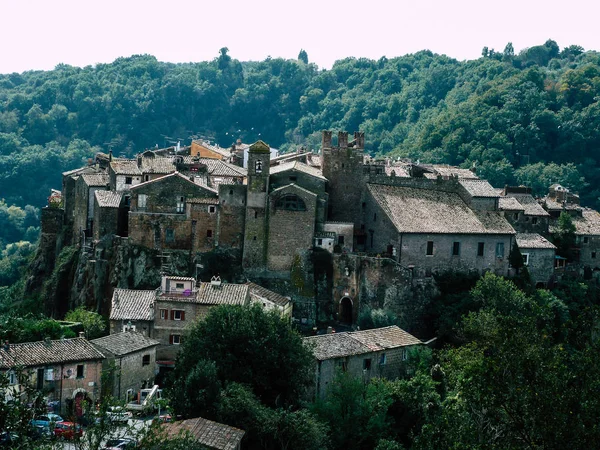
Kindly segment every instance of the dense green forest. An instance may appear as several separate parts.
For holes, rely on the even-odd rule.
[[[268,59],[258,62],[241,62],[232,58],[224,47],[213,61],[182,64],[161,63],[149,54],[118,59],[112,63],[79,68],[61,64],[51,71],[35,71],[0,75],[0,199],[0,252],[10,243],[32,240],[35,224],[27,219],[38,214],[52,188],[61,188],[60,172],[82,165],[97,151],[112,148],[116,155],[131,155],[146,148],[167,146],[179,140],[187,144],[192,137],[204,137],[228,147],[237,137],[249,143],[259,138],[285,151],[301,145],[318,149],[321,129],[365,130],[368,152],[478,168],[478,173],[498,187],[511,182],[531,185],[537,194],[543,194],[550,182],[560,182],[581,193],[583,204],[598,208],[600,125],[600,54],[575,45],[562,49],[552,40],[515,54],[511,43],[501,53],[484,47],[481,58],[463,62],[427,51],[395,58],[366,59],[347,58],[336,62],[331,70],[321,70],[301,51],[298,60]]]

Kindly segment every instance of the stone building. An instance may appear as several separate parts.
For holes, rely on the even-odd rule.
[[[539,234],[531,233],[518,233],[516,236],[516,241],[531,278],[532,283],[538,288],[545,288],[552,284],[554,271],[556,248],[553,244]]]
[[[338,372],[347,372],[355,377],[360,378],[366,383],[373,378],[380,378],[395,379],[404,373],[406,361],[411,350],[419,347],[424,344],[418,339],[396,326],[390,326],[382,328],[360,331],[325,334],[304,338],[304,342],[312,347],[316,362],[315,367],[315,383],[314,394],[319,397],[324,397]]]
[[[154,378],[157,370],[156,361],[156,348],[159,342],[135,331],[125,331],[89,341],[89,342],[107,357],[102,364],[106,380],[103,386],[103,395],[109,395],[121,401],[128,401],[141,389],[151,387],[154,383]]]
[[[154,315],[154,303],[156,296],[156,290],[138,290],[115,288],[112,295],[111,308],[109,317],[110,325],[110,334],[120,333],[124,331],[135,331],[147,337],[153,337]]]
[[[203,237],[197,234],[197,219],[192,218],[192,210],[198,212],[205,207],[193,208],[189,201],[193,199],[202,199],[210,203],[211,198],[216,212],[217,198],[217,190],[198,184],[177,172],[131,187],[131,204],[129,214],[129,237],[131,242],[151,248],[166,249],[190,249],[193,243],[204,246],[213,240],[217,229],[207,231]],[[198,201],[192,204],[197,205]]]
[[[389,256],[403,266],[411,268],[416,277],[430,276],[431,272],[452,270],[467,271],[492,271],[497,274],[507,275],[509,267],[508,257],[516,232],[497,209],[498,195],[493,196],[491,186],[480,184],[480,180],[440,180],[391,178],[387,177],[367,184],[365,199],[362,204],[364,209],[362,227],[367,233],[365,247],[369,253]]]
[[[127,191],[132,187],[142,182],[142,172],[138,166],[137,162],[132,160],[124,160],[111,160],[108,172],[110,189],[119,192]]]
[[[549,228],[550,215],[531,194],[531,189],[526,187],[507,187],[502,190],[499,202],[499,209],[504,212],[506,218],[517,231],[521,233],[534,233],[547,235]]]
[[[119,212],[119,208],[121,204],[122,197],[121,193],[113,191],[98,190],[93,194],[95,195],[94,204],[94,220],[93,236],[94,240],[100,240],[103,236],[119,234],[120,229],[119,222],[120,217]]]
[[[90,237],[93,233],[93,225],[95,201],[95,192],[99,190],[106,190],[109,183],[109,179],[107,175],[103,173],[85,173],[80,175],[75,183],[75,193],[73,205],[73,235],[77,239],[84,232],[86,236]]]
[[[4,396],[8,398],[18,398],[24,390],[24,386],[19,384],[18,370],[24,371],[31,386],[40,391],[47,392],[48,402],[58,402],[60,412],[64,414],[72,412],[75,416],[80,417],[83,413],[83,401],[95,401],[100,399],[102,366],[105,356],[83,337],[69,339],[53,340],[14,344],[6,344],[0,348],[0,370],[9,375],[9,385]]]
[[[249,289],[250,302],[259,304],[267,311],[276,310],[281,316],[291,320],[292,316],[292,303],[289,297],[285,297],[252,282],[248,282],[247,285]]]

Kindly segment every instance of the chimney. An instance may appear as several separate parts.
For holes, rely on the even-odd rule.
[[[334,332],[332,326],[328,326],[326,330],[326,334],[333,334]]]
[[[78,334],[78,337],[81,338],[85,338],[85,333],[82,331],[81,330]]]
[[[112,162],[113,157],[112,150],[111,148],[109,151],[109,162]]]
[[[216,287],[220,287],[221,285],[221,281],[220,276],[216,275],[211,278],[211,286]]]
[[[10,345],[8,340],[5,340],[3,346],[4,351],[9,352],[10,350]]]

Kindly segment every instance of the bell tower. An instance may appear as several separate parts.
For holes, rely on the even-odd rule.
[[[260,139],[249,147],[248,156],[248,165],[245,230],[244,234],[243,267],[247,269],[262,269],[266,267],[266,261],[268,241],[268,208],[267,204],[270,167],[270,147]]]

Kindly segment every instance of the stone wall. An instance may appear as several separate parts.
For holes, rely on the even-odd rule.
[[[535,285],[542,283],[544,287],[548,285],[554,274],[555,253],[555,249],[531,249],[521,248],[520,250],[522,255],[528,255],[528,263],[527,268],[529,272],[532,283]]]
[[[106,373],[112,373],[112,380],[106,383],[105,389],[108,394],[121,401],[127,401],[127,391],[131,390],[136,394],[140,389],[151,387],[154,381],[156,366],[156,346],[146,349],[128,354],[121,357],[109,357],[104,361],[103,368]],[[145,365],[143,360],[144,356],[150,356],[149,363]]]
[[[290,270],[294,256],[296,252],[312,248],[315,229],[315,218],[317,202],[317,195],[292,185],[274,191],[269,197],[268,270],[283,271]],[[306,207],[304,211],[291,211],[276,207],[278,200],[285,195],[294,195],[302,199]]]
[[[246,191],[247,187],[244,185],[219,185],[219,213],[218,236],[219,246],[242,249],[243,245],[244,230],[246,214]]]

